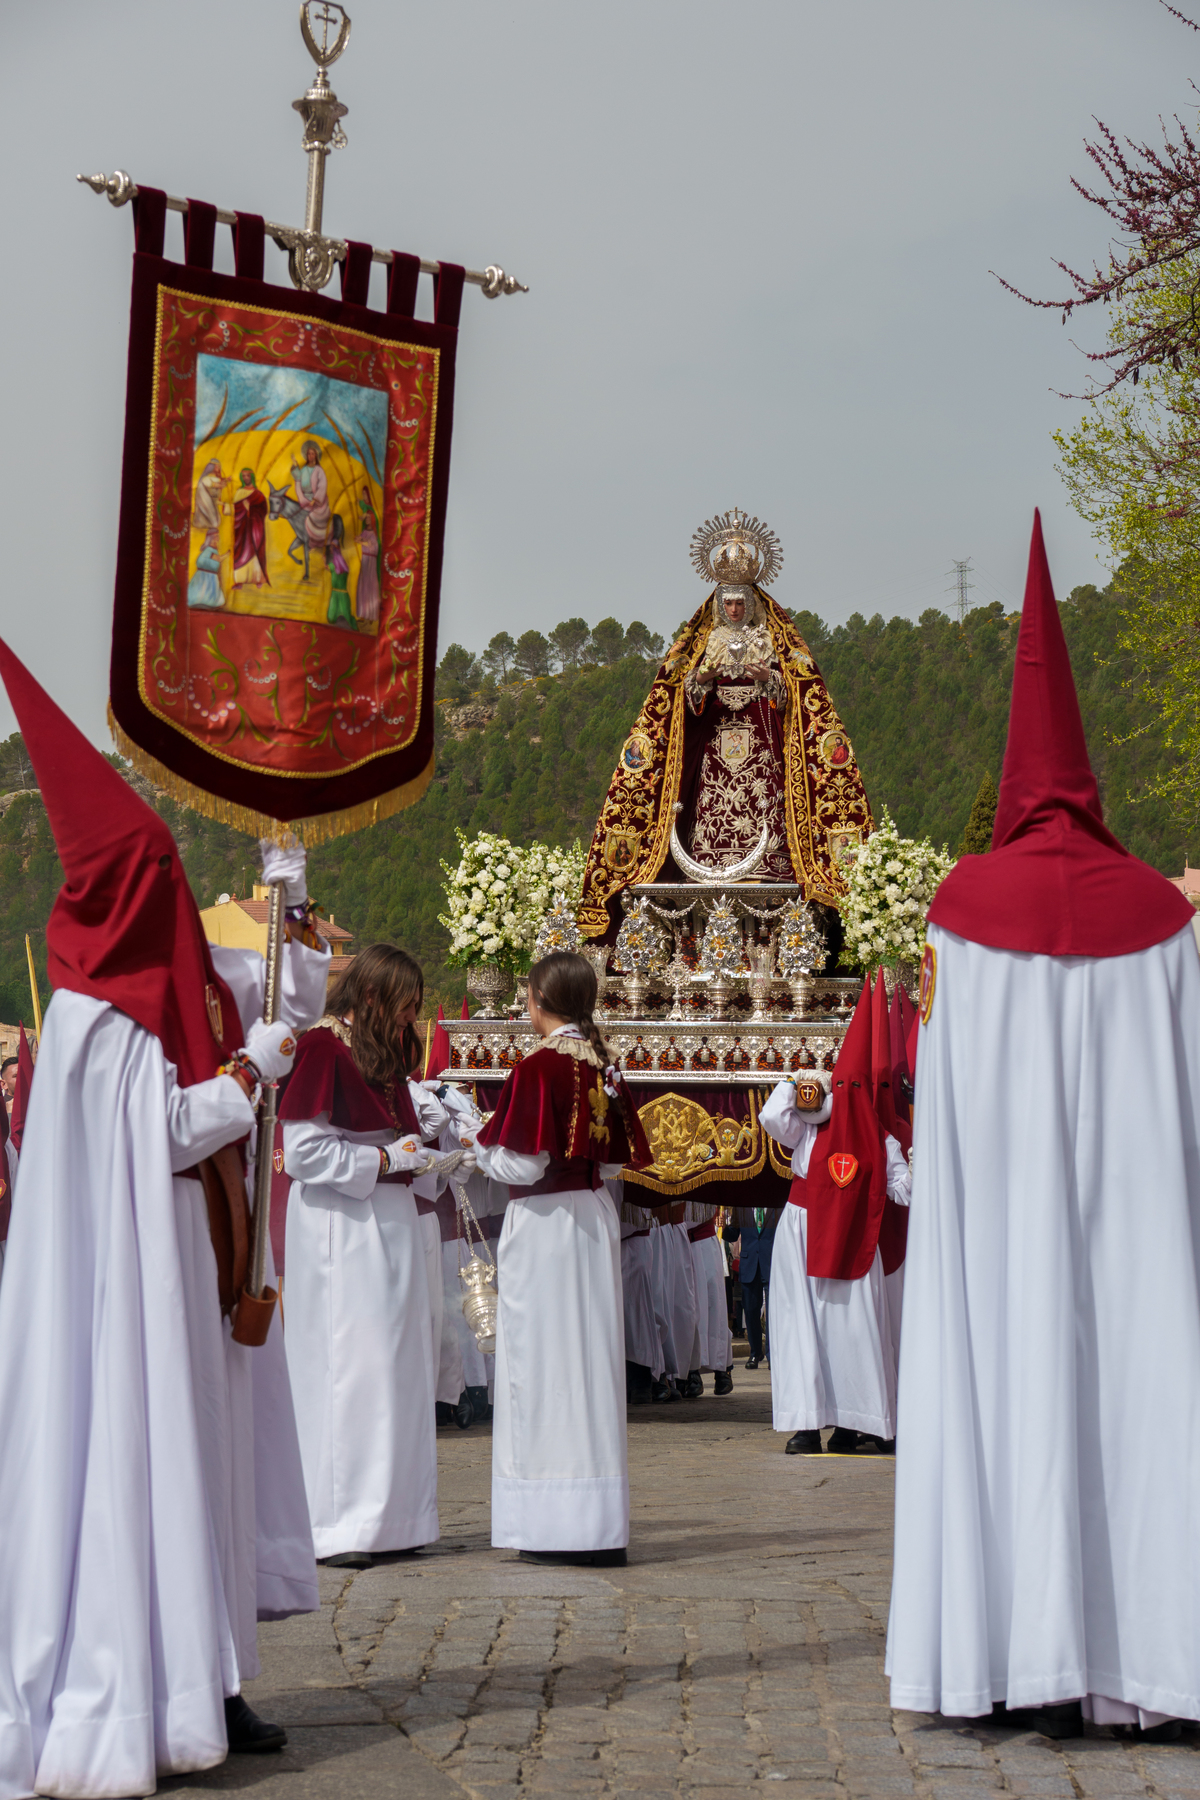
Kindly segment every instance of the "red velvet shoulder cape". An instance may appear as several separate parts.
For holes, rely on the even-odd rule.
[[[622,1077],[616,1076],[621,1101],[614,1100],[605,1090],[605,1074],[584,1060],[544,1044],[524,1058],[509,1074],[493,1115],[477,1136],[483,1146],[500,1145],[514,1153],[532,1155],[547,1151],[554,1162],[579,1159],[641,1167],[653,1161],[642,1125]]]
[[[394,1081],[391,1090],[392,1112],[384,1089],[368,1083],[359,1071],[349,1050],[328,1027],[318,1026],[303,1033],[298,1041],[294,1067],[283,1091],[278,1111],[281,1120],[310,1120],[327,1113],[332,1124],[341,1129],[358,1133],[392,1129],[421,1136],[406,1080]]]

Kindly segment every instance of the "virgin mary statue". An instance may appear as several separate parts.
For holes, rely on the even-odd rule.
[[[588,937],[610,937],[620,920],[619,892],[632,883],[727,879],[795,883],[807,899],[837,908],[847,891],[847,864],[871,829],[870,809],[850,741],[808,647],[783,608],[765,591],[782,566],[782,550],[773,531],[735,509],[706,522],[692,537],[692,562],[714,589],[670,650],[624,745],[593,838],[585,873],[579,924]]]

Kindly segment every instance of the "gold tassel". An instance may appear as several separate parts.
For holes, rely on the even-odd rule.
[[[416,803],[423,796],[434,774],[435,757],[416,778],[389,792],[358,805],[307,818],[283,821],[213,794],[179,777],[134,743],[118,724],[109,704],[108,722],[118,753],[159,790],[181,805],[251,836],[286,844],[299,840],[308,849],[374,825]]]
[[[762,1173],[766,1160],[765,1144],[753,1165],[740,1168],[723,1166],[701,1172],[681,1182],[666,1182],[646,1171],[626,1168],[621,1171],[626,1186],[635,1185],[668,1196],[673,1199],[716,1182],[739,1182],[749,1180]]]

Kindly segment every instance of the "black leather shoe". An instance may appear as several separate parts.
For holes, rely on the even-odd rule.
[[[322,1559],[323,1566],[356,1570],[368,1569],[373,1566],[373,1557],[365,1551],[350,1551],[345,1553],[341,1553]]]
[[[799,1430],[790,1438],[785,1446],[785,1453],[791,1455],[815,1455],[823,1453],[821,1439],[819,1430]]]
[[[828,1452],[832,1454],[855,1454],[859,1448],[859,1433],[848,1428],[836,1427],[829,1440],[827,1447]]]
[[[1134,1727],[1132,1735],[1135,1741],[1145,1743],[1155,1743],[1174,1742],[1182,1738],[1182,1722],[1177,1718],[1170,1718],[1155,1726],[1146,1728]]]
[[[705,1391],[701,1372],[697,1369],[689,1372],[682,1389],[683,1398],[690,1399],[701,1397]]]
[[[714,1376],[714,1395],[725,1395],[733,1391],[732,1369],[717,1371]]]
[[[278,1753],[287,1744],[287,1734],[281,1727],[265,1722],[250,1707],[240,1694],[224,1698],[224,1707],[229,1753]]]
[[[467,1387],[464,1391],[469,1398],[471,1404],[474,1420],[480,1422],[486,1422],[492,1419],[493,1413],[493,1407],[488,1398],[488,1391],[486,1385]]]
[[[457,1407],[447,1402],[435,1401],[435,1427],[442,1427],[456,1422]]]
[[[675,1401],[679,1397],[670,1382],[664,1379],[653,1382],[651,1390],[651,1400],[656,1403]]]
[[[872,1441],[878,1454],[895,1457],[895,1438],[885,1439],[875,1436]]]
[[[759,1366],[759,1358],[752,1355],[746,1359],[744,1367],[748,1370],[756,1370]]]
[[[1084,1725],[1080,1700],[1035,1707],[1009,1709],[1001,1703],[993,1707],[992,1722],[1035,1732],[1056,1740],[1061,1740],[1084,1736]]]
[[[591,1551],[532,1551],[520,1550],[519,1559],[540,1564],[594,1567],[627,1567],[627,1552],[625,1548]]]

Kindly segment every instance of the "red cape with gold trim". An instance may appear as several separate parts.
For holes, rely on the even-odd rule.
[[[713,626],[713,595],[708,597],[669,652],[623,747],[588,854],[578,921],[586,937],[602,937],[614,930],[619,915],[610,909],[624,887],[657,879],[681,879],[669,854],[675,803],[695,777],[689,761],[699,734],[688,734],[684,679],[700,664]],[[840,855],[862,843],[873,828],[870,807],[850,742],[810,650],[783,607],[756,586],[787,690],[784,730],[785,810],[790,858],[804,897],[838,907],[848,890]],[[821,744],[837,739],[839,761],[829,761],[820,754]]]

